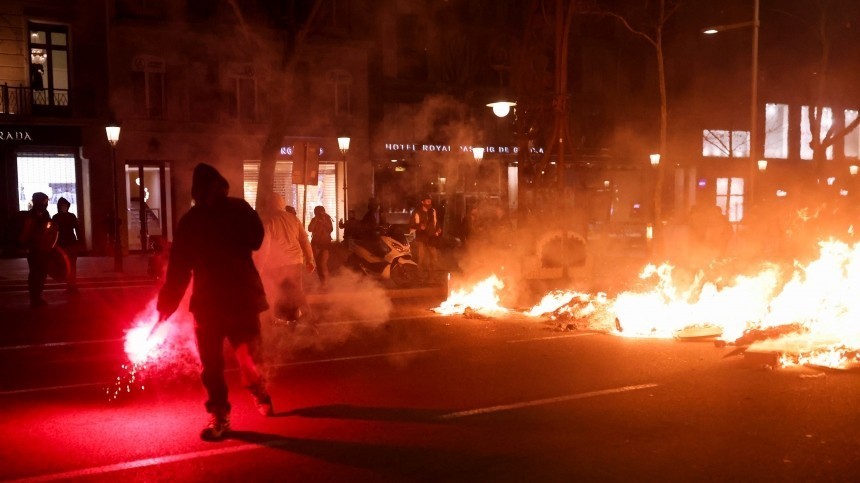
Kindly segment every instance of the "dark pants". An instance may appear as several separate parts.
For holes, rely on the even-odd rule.
[[[312,244],[313,253],[315,261],[317,274],[319,279],[322,284],[326,283],[329,277],[328,262],[329,263],[331,243],[326,244],[320,244],[316,245]]]
[[[254,312],[244,313],[198,313],[194,313],[197,324],[196,333],[198,351],[202,367],[201,379],[208,397],[205,405],[207,412],[215,414],[226,414],[230,412],[231,406],[228,399],[228,388],[224,374],[225,364],[223,349],[225,337],[237,353],[237,359],[244,384],[256,397],[265,394],[264,380],[256,366],[257,351],[260,338],[260,329],[259,314]],[[250,357],[239,357],[240,350],[247,353]]]
[[[62,247],[65,252],[69,262],[68,271],[66,277],[67,289],[74,289],[77,287],[76,274],[76,264],[78,256],[78,245],[68,245]]]
[[[49,253],[40,251],[31,251],[27,257],[29,270],[28,279],[28,290],[31,303],[40,300],[44,287],[48,273],[48,267]]]
[[[275,295],[275,316],[279,318],[291,321],[299,319],[299,310],[306,310],[306,299],[303,286],[303,264],[284,265],[277,271],[276,275],[280,281],[278,291]]]

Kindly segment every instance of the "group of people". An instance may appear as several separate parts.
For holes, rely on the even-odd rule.
[[[201,379],[207,394],[205,407],[210,419],[200,435],[205,440],[221,440],[230,430],[231,407],[225,375],[224,340],[232,346],[244,385],[252,395],[258,411],[266,417],[275,414],[264,376],[258,367],[261,332],[260,314],[269,309],[272,300],[275,319],[298,320],[307,312],[302,279],[305,273],[317,272],[321,285],[325,286],[329,280],[328,261],[333,244],[334,222],[322,206],[317,206],[306,231],[296,214],[278,194],[271,193],[256,212],[244,199],[228,196],[229,183],[214,167],[200,162],[193,171],[191,193],[195,205],[179,219],[171,249],[170,259],[156,305],[160,323],[166,321],[177,309],[193,277],[194,281],[189,308],[195,319],[195,335],[202,368]],[[47,210],[49,198],[43,193],[34,193],[21,238],[28,250],[30,301],[33,307],[45,304],[41,296],[47,274],[50,253],[58,244],[72,261],[68,276],[70,290],[76,290],[74,264],[79,240],[76,215],[68,213],[69,204],[64,198],[58,201],[58,214],[51,218]],[[427,195],[412,215],[410,226],[415,233],[416,255],[430,267],[436,264],[436,239],[442,232],[431,198]],[[363,223],[376,226],[380,223],[378,205],[372,202]],[[276,280],[269,300],[264,280]]]
[[[26,250],[29,271],[28,276],[28,289],[30,308],[38,308],[47,304],[42,295],[49,271],[67,283],[67,293],[77,294],[76,266],[79,249],[78,221],[75,214],[69,211],[71,204],[66,198],[60,197],[57,201],[58,213],[52,216],[48,213],[49,196],[42,192],[35,192],[32,196],[30,209],[23,218],[18,241]]]

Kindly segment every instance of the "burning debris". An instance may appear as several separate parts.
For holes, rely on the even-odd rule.
[[[490,317],[507,314],[509,309],[499,306],[500,299],[498,292],[504,288],[504,284],[495,274],[478,283],[469,290],[462,290],[452,291],[446,301],[432,311],[444,315],[465,315],[467,310],[472,318],[477,314]]]
[[[801,364],[843,368],[860,363],[860,300],[855,295],[860,292],[860,245],[831,240],[819,244],[819,257],[805,265],[797,262],[788,267],[769,264],[755,272],[741,275],[709,277],[702,271],[685,284],[676,282],[671,264],[648,265],[641,274],[642,285],[637,290],[623,292],[611,299],[601,292],[595,295],[571,291],[554,291],[544,296],[538,304],[522,314],[556,321],[561,330],[573,330],[583,327],[625,337],[696,339],[708,338],[739,346],[778,353],[780,366]],[[511,310],[498,306],[504,284],[495,275],[475,285],[474,289],[455,292],[434,311],[443,314],[466,314],[467,310],[484,315],[506,314]]]

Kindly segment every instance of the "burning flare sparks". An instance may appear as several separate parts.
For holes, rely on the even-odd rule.
[[[640,276],[651,288],[624,292],[610,300],[603,294],[593,295],[569,291],[551,292],[524,314],[535,317],[567,317],[588,320],[588,327],[625,337],[673,338],[687,333],[708,334],[738,345],[750,345],[750,349],[779,352],[781,365],[809,364],[830,367],[843,367],[860,363],[860,274],[860,243],[852,245],[833,240],[820,243],[819,257],[806,265],[796,263],[787,269],[769,264],[756,273],[708,279],[701,272],[687,284],[679,284],[673,275],[674,267],[668,264],[646,266]],[[468,308],[488,316],[507,314],[510,310],[499,306],[499,293],[504,287],[502,281],[494,275],[470,289],[454,292],[434,311],[444,315],[463,314]]]
[[[150,363],[157,360],[163,356],[165,352],[164,343],[170,330],[168,324],[164,323],[158,324],[159,316],[152,301],[143,312],[138,315],[134,323],[134,327],[127,331],[124,340],[124,349],[130,363],[121,365],[121,374],[117,376],[112,387],[105,388],[110,401],[117,400],[121,393],[131,393],[133,389],[145,390],[145,386],[141,383],[141,378]]]

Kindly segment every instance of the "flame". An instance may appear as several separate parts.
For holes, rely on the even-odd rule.
[[[156,308],[156,300],[152,299],[142,311],[136,315],[124,338],[124,349],[129,362],[122,365],[118,375],[112,385],[105,390],[110,401],[118,400],[119,396],[138,390],[145,390],[143,379],[162,376],[171,377],[197,371],[197,358],[194,334],[192,328],[194,323],[186,310],[188,295],[185,296],[181,306],[184,310],[179,310],[163,323],[158,323],[159,315]]]
[[[767,350],[779,353],[782,366],[802,364],[841,368],[860,363],[860,259],[860,243],[850,245],[840,241],[831,240],[819,243],[819,257],[805,265],[797,262],[787,267],[768,263],[754,273],[730,276],[718,276],[703,270],[685,284],[675,279],[675,267],[668,264],[646,266],[640,275],[644,288],[620,293],[612,299],[601,293],[595,295],[570,291],[551,292],[524,314],[533,317],[572,317],[589,321],[589,326],[620,336],[666,338],[678,337],[686,331],[716,334],[724,341],[750,346],[749,350]],[[494,274],[471,289],[455,292],[434,311],[449,315],[463,313],[466,307],[485,314],[506,314],[508,310],[498,305],[503,284]]]
[[[501,315],[508,313],[508,309],[500,306],[500,297],[497,292],[504,288],[504,284],[496,275],[492,275],[486,279],[476,284],[469,290],[452,291],[447,300],[432,310],[440,314],[446,315],[463,314],[470,310],[486,316]]]
[[[158,316],[153,317],[139,322],[139,325],[127,331],[124,342],[124,348],[130,362],[134,364],[142,364],[149,360],[157,359],[161,354],[160,348],[166,337],[169,329],[166,324],[162,324],[156,327]]]

